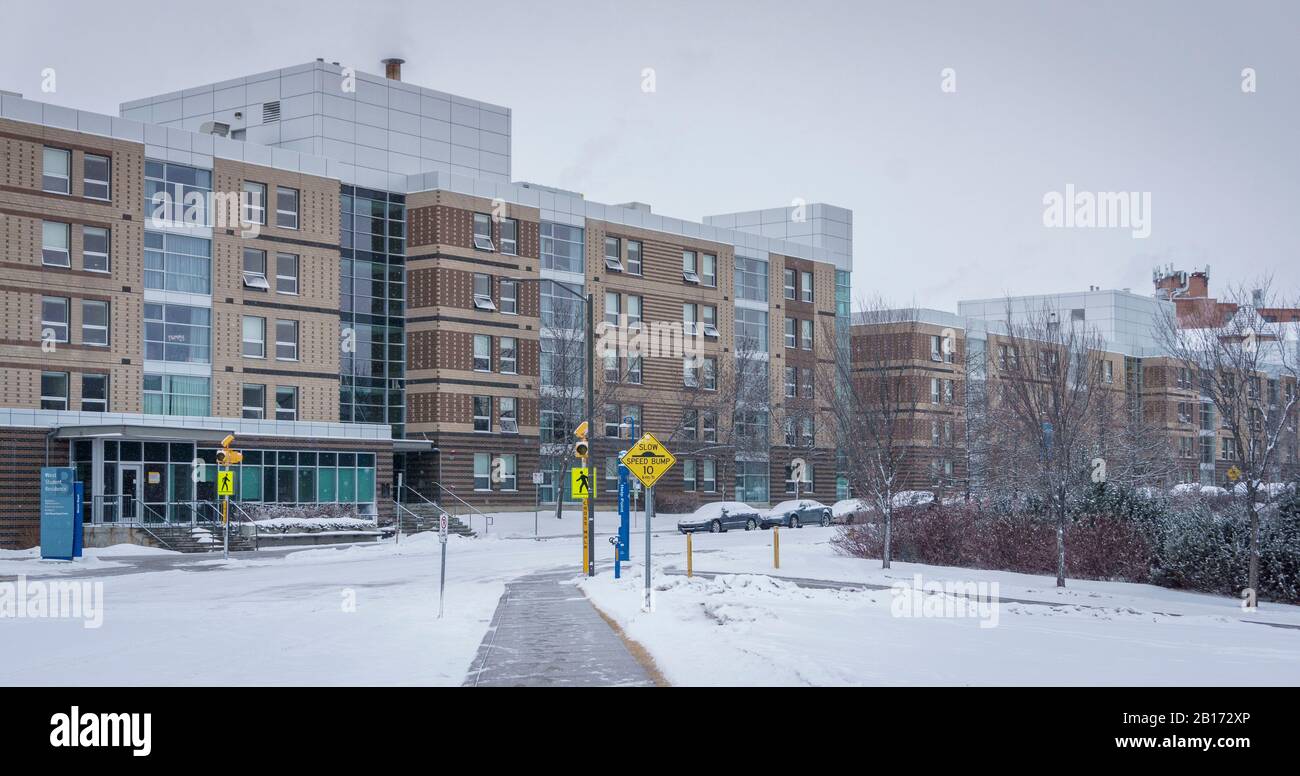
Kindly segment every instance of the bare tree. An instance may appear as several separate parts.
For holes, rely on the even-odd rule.
[[[562,291],[551,293],[550,309],[544,309],[540,328],[541,370],[541,461],[558,463],[558,472],[566,472],[573,460],[574,429],[586,416],[586,378],[585,303]],[[553,482],[555,497],[555,518],[561,518],[564,498],[564,481]]]
[[[891,567],[893,517],[896,495],[902,488],[902,478],[916,447],[916,405],[920,397],[917,380],[908,378],[908,363],[915,358],[919,335],[916,309],[892,309],[880,299],[863,305],[854,323],[869,323],[867,329],[853,338],[847,350],[836,348],[834,364],[819,370],[819,393],[834,397],[828,413],[835,428],[838,449],[845,462],[846,474],[853,492],[864,494],[875,507],[883,522],[882,568]]]
[[[1101,391],[1096,412],[1096,453],[1104,462],[1104,477],[1102,481],[1127,490],[1143,487],[1163,487],[1172,482],[1178,472],[1178,459],[1169,435],[1158,425],[1148,418],[1141,397],[1118,387]]]
[[[1297,354],[1296,343],[1286,328],[1266,319],[1263,310],[1284,306],[1271,291],[1271,280],[1265,279],[1259,287],[1249,292],[1241,286],[1230,289],[1226,298],[1236,310],[1225,316],[1222,305],[1198,305],[1180,317],[1170,310],[1158,324],[1159,340],[1165,351],[1199,378],[1200,394],[1214,405],[1233,466],[1241,473],[1237,479],[1245,485],[1245,502],[1251,530],[1247,585],[1252,592],[1258,590],[1260,517],[1257,501],[1265,482],[1279,457],[1279,442],[1286,433],[1296,405]]]
[[[992,387],[997,418],[1019,443],[1010,447],[1008,464],[1031,476],[1042,501],[1056,519],[1057,587],[1065,586],[1065,526],[1072,489],[1084,483],[1088,454],[1096,445],[1096,412],[1106,389],[1101,363],[1103,340],[1096,331],[1080,323],[1060,321],[1057,310],[1046,307],[1016,317],[1008,305],[1005,323],[1006,331],[998,345],[998,366]]]

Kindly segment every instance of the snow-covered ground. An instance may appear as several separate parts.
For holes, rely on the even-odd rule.
[[[1248,614],[1232,599],[1125,583],[1071,581],[1060,591],[1048,577],[898,563],[886,572],[877,562],[834,556],[828,544],[830,530],[810,528],[781,532],[781,568],[772,570],[771,532],[694,537],[696,571],[726,573],[713,580],[666,575],[664,567],[685,568],[681,554],[656,554],[654,611],[642,612],[643,578],[637,566],[617,582],[604,575],[580,584],[593,602],[620,623],[629,636],[647,648],[671,683],[688,685],[895,684],[958,685],[1019,684],[1200,685],[1239,684],[1300,685],[1300,630],[1245,623],[1243,619],[1300,626],[1300,607],[1271,604]],[[926,582],[998,583],[996,596],[1055,604],[1001,603],[993,617],[914,616],[926,611],[925,602],[946,603],[948,597],[912,592],[916,573]],[[906,587],[901,603],[891,590],[844,591],[802,588],[773,575]]]
[[[1073,581],[1061,592],[1045,577],[896,563],[887,573],[875,562],[836,556],[829,545],[834,529],[781,530],[781,569],[772,570],[772,531],[694,535],[694,569],[724,574],[717,581],[670,576],[667,568],[684,568],[685,538],[674,531],[675,517],[665,516],[655,541],[655,611],[641,612],[641,532],[633,534],[633,562],[625,565],[623,580],[612,580],[609,543],[598,539],[599,574],[578,587],[647,649],[673,684],[1300,684],[1300,630],[1247,623],[1245,619],[1300,626],[1300,607],[1270,605],[1247,614],[1231,599],[1130,584]],[[499,514],[487,538],[449,540],[445,617],[437,620],[438,540],[432,533],[403,537],[402,542],[264,552],[231,560],[125,548],[95,550],[77,563],[42,562],[31,553],[0,553],[0,574],[100,583],[104,599],[102,626],[88,629],[79,619],[0,619],[0,684],[461,684],[485,635],[506,581],[537,570],[579,568],[581,525],[575,514],[538,520],[555,538],[532,542],[532,529],[532,513]],[[917,572],[926,581],[998,582],[997,595],[1054,604],[1001,603],[994,628],[980,618],[898,616],[891,590],[839,591],[795,587],[779,575],[882,585],[911,582]],[[598,529],[609,533],[617,525],[612,513],[600,513]],[[907,593],[920,604],[933,600],[927,593]]]

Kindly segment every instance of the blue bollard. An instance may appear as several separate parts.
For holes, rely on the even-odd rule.
[[[613,547],[615,564],[614,573],[615,579],[621,579],[621,543],[618,536],[610,536],[609,541]]]

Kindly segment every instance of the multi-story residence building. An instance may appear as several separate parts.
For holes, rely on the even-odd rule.
[[[916,399],[905,408],[914,423],[900,488],[960,493],[978,472],[969,468],[988,462],[973,462],[968,403],[988,400],[999,375],[1031,355],[1019,353],[1006,332],[1008,313],[1013,326],[1054,314],[1048,325],[1086,326],[1100,337],[1102,348],[1096,355],[1101,385],[1115,392],[1118,408],[1140,414],[1143,432],[1162,438],[1167,464],[1160,484],[1196,483],[1223,486],[1235,459],[1231,437],[1197,374],[1167,354],[1160,342],[1160,325],[1173,311],[1171,302],[1161,297],[1145,297],[1126,290],[1091,289],[1080,293],[961,301],[958,314],[922,309],[855,315],[852,332],[851,369],[889,368]],[[1295,417],[1286,420],[1272,477],[1279,482],[1300,475]],[[1258,400],[1275,408],[1296,390],[1294,380],[1285,374],[1261,372],[1253,382]],[[882,337],[903,337],[910,345],[894,345],[889,352],[901,355],[882,364],[876,344]],[[951,418],[953,433],[946,431]]]
[[[653,350],[608,371],[604,351],[596,356],[595,462],[605,478],[621,444],[607,435],[613,413],[668,442],[683,461],[660,487],[668,503],[734,497],[763,504],[788,490],[793,460],[808,464],[799,491],[829,499],[837,494],[834,443],[818,426],[817,409],[832,397],[785,389],[785,378],[827,360],[847,330],[852,213],[820,203],[710,217],[699,223],[660,216],[643,204],[604,205],[574,192],[510,181],[510,110],[401,82],[400,63],[387,63],[387,78],[318,62],[123,103],[120,117],[97,115],[0,93],[0,232],[5,238],[0,294],[7,328],[0,358],[0,471],[13,496],[0,509],[0,547],[31,544],[39,514],[38,476],[41,465],[76,466],[89,524],[185,525],[215,501],[215,450],[230,432],[246,456],[236,475],[236,502],[252,504],[339,504],[388,520],[394,498],[435,499],[457,512],[563,498],[564,439],[588,413],[577,385],[566,387],[562,338],[577,332],[576,354],[585,349],[583,297],[593,297],[595,321],[677,331],[677,349]],[[700,344],[685,359],[682,333]],[[736,376],[746,380],[745,401],[737,401]],[[798,414],[792,435],[780,419]]]

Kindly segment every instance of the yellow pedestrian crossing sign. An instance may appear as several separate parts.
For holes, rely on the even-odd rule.
[[[646,433],[623,457],[622,462],[635,477],[647,488],[653,486],[676,462],[675,458],[651,433]]]
[[[234,475],[233,471],[219,471],[217,477],[218,496],[232,496],[234,493]]]
[[[588,499],[596,497],[596,488],[594,480],[589,473],[588,469],[579,467],[571,469],[571,497],[575,499],[583,498]]]

